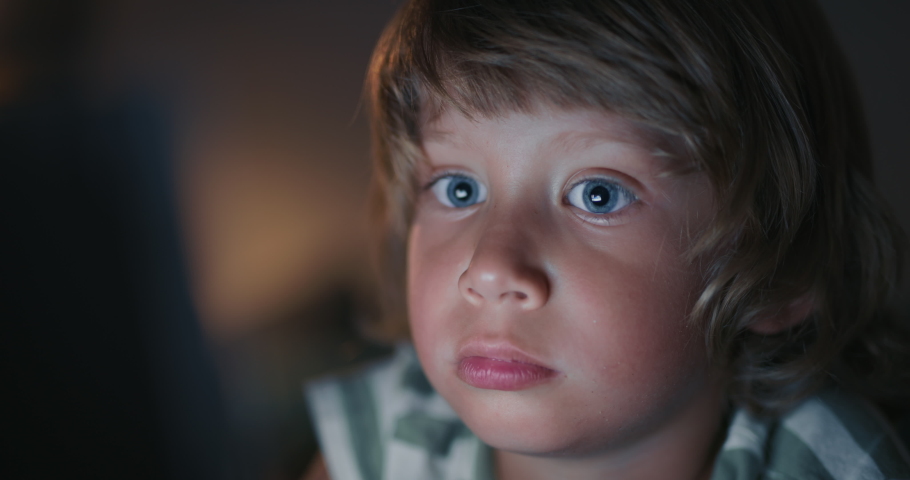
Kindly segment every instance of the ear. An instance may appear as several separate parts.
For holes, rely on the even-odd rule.
[[[809,294],[805,294],[791,302],[775,314],[766,318],[757,321],[748,327],[752,332],[763,335],[772,335],[777,334],[796,326],[806,320],[815,311],[817,307],[815,299]]]

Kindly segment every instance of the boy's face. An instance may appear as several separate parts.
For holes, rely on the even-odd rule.
[[[659,154],[650,136],[621,118],[584,110],[563,110],[541,107],[533,114],[514,113],[496,119],[468,118],[450,111],[424,127],[424,146],[428,161],[419,176],[423,184],[409,238],[408,277],[410,325],[419,357],[431,383],[481,439],[495,448],[527,454],[587,455],[655,438],[699,412],[718,411],[719,397],[706,356],[702,331],[687,325],[687,315],[700,292],[702,270],[683,259],[690,242],[713,214],[712,193],[707,177],[700,173],[667,175],[670,159]]]

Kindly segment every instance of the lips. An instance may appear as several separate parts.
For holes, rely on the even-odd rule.
[[[515,391],[528,389],[546,382],[556,377],[558,372],[542,365],[515,349],[509,348],[468,348],[460,357],[457,367],[457,374],[460,379],[469,385],[482,389],[509,391]]]

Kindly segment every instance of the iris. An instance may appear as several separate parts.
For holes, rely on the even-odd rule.
[[[486,191],[483,185],[470,177],[454,174],[444,176],[435,181],[431,188],[438,200],[443,204],[449,207],[458,208],[464,208],[485,201],[486,197]]]
[[[623,187],[612,181],[605,179],[592,179],[580,182],[572,187],[567,197],[568,203],[587,212],[597,214],[607,214],[620,210],[635,200],[635,195]]]

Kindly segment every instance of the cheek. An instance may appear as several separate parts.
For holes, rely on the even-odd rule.
[[[443,329],[458,327],[446,319],[452,314],[453,303],[459,297],[456,280],[465,267],[464,256],[456,243],[450,240],[453,236],[440,235],[438,229],[423,228],[418,224],[412,227],[409,237],[407,266],[407,292],[409,321],[414,342],[419,351],[434,348],[444,334]]]
[[[561,351],[572,356],[571,363],[580,366],[594,383],[611,386],[614,395],[624,390],[629,394],[671,392],[706,368],[704,345],[697,328],[689,327],[688,315],[696,298],[699,274],[681,261],[681,249],[669,247],[666,243],[640,241],[612,245],[609,254],[602,252],[588,252],[581,258],[577,255],[566,255],[561,261],[570,277],[566,279],[573,287],[564,292],[564,308],[573,312],[566,319],[572,326],[566,329]]]

